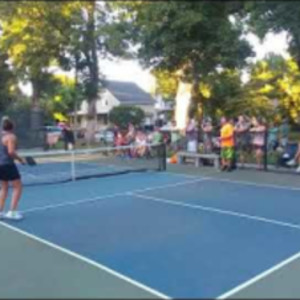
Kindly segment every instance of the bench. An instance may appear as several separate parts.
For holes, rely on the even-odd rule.
[[[212,160],[216,169],[219,169],[219,155],[212,153],[208,154],[202,153],[184,152],[183,153],[182,151],[177,153],[178,162],[179,164],[183,164],[186,158],[191,158],[195,160],[195,166],[198,167],[201,165],[203,165],[202,161],[203,159]]]

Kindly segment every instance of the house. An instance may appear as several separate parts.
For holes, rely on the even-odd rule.
[[[139,107],[144,111],[146,116],[147,122],[152,121],[155,115],[155,99],[151,95],[146,92],[133,82],[124,82],[120,81],[106,80],[104,83],[102,92],[99,94],[99,98],[96,103],[97,119],[98,128],[108,124],[109,116],[110,111],[115,107],[121,105],[133,105]],[[87,122],[87,117],[88,105],[87,101],[83,101],[80,108],[76,113],[71,114],[73,121],[76,114],[77,124],[81,127],[85,127]]]

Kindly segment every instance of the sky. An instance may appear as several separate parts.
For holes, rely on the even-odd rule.
[[[129,81],[135,83],[142,88],[148,93],[155,82],[153,77],[148,70],[143,70],[139,63],[135,60],[123,60],[119,59],[114,61],[106,60],[100,60],[100,69],[107,79],[123,81]],[[290,57],[289,56],[287,50],[287,34],[283,32],[284,33],[276,34],[268,33],[263,42],[260,42],[258,38],[253,34],[248,34],[246,37],[252,46],[257,55],[251,60],[254,61],[262,59],[269,53],[273,52],[272,53],[281,55],[286,58]],[[28,95],[31,95],[32,90],[29,84],[25,86],[21,86],[22,90]],[[246,73],[241,77],[244,82],[249,78]]]

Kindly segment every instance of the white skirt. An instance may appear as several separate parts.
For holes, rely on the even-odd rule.
[[[188,141],[187,146],[187,151],[190,152],[197,152],[197,141]]]

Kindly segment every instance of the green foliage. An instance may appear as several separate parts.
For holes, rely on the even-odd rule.
[[[241,106],[243,103],[243,89],[241,81],[241,76],[240,72],[226,69],[219,72],[216,72],[205,77],[199,87],[200,93],[203,103],[203,115],[212,117],[214,120],[218,120],[222,115],[230,116],[235,116],[242,112],[243,108]]]
[[[67,116],[67,114],[75,110],[85,98],[83,87],[81,84],[76,86],[73,79],[63,75],[57,75],[51,77],[48,83],[49,91],[42,95],[41,101],[43,108],[47,110],[51,115],[58,113]]]
[[[7,55],[4,55],[0,53],[0,110],[2,111],[12,102],[16,100],[20,93],[17,83],[17,79],[14,73],[9,67],[9,66],[6,61],[7,59]]]
[[[89,110],[92,114],[95,110],[93,106],[98,96],[100,74],[98,64],[99,57],[115,55],[120,56],[125,55],[129,45],[123,37],[127,31],[126,27],[120,25],[114,16],[110,14],[112,5],[107,3],[91,1],[37,1],[10,1],[9,6],[5,1],[0,3],[0,26],[2,31],[0,38],[0,49],[8,53],[15,72],[21,81],[31,81],[33,88],[32,106],[40,106],[40,99],[51,98],[52,91],[44,83],[49,83],[50,72],[49,67],[59,67],[65,70],[76,69],[78,82],[84,87],[84,94],[90,105]]]
[[[184,2],[171,1],[167,2],[162,2],[158,5],[154,2],[146,2],[134,8],[129,4],[131,10],[135,8],[135,14],[131,15],[128,22],[132,25],[134,34],[132,38],[136,42],[141,44],[139,51],[139,57],[144,64],[148,66],[158,66],[164,69],[177,70],[185,67],[187,79],[195,71],[201,75],[207,74],[215,69],[215,67],[220,65],[227,67],[233,68],[244,64],[244,59],[251,54],[250,46],[246,41],[241,38],[241,28],[232,24],[229,20],[230,10],[230,4],[223,1],[218,1],[213,4],[206,2]]]
[[[129,123],[131,123],[136,126],[140,126],[142,122],[145,117],[144,111],[138,107],[132,106],[118,106],[113,108],[109,115],[109,120],[114,124],[118,125],[120,128],[125,129],[128,127]]]
[[[155,77],[156,81],[156,87],[155,94],[159,94],[160,95],[165,99],[175,99],[176,94],[178,86],[178,80],[177,75],[173,73],[166,70],[158,69],[154,69],[151,74]]]
[[[132,41],[139,44],[138,57],[144,66],[151,67],[155,69],[171,72],[181,71],[181,79],[188,82],[192,83],[192,105],[197,108],[203,104],[203,98],[199,92],[199,83],[207,76],[214,73],[217,68],[229,69],[233,70],[245,66],[245,59],[253,54],[249,44],[242,36],[243,28],[239,22],[233,23],[230,19],[241,7],[226,1],[216,1],[212,4],[208,1],[199,2],[189,1],[172,1],[156,3],[151,1],[134,5],[130,3],[121,3],[120,6],[124,11],[123,17],[132,28]]]
[[[250,68],[250,81],[244,86],[243,103],[240,107],[245,113],[252,114],[259,116],[263,116],[269,119],[280,119],[288,117],[293,122],[299,122],[300,110],[300,72],[297,63],[291,59],[286,60],[279,56],[271,55],[265,59],[254,64]]]
[[[250,29],[261,38],[264,38],[267,33],[270,32],[279,33],[283,31],[287,32],[289,37],[288,42],[289,48],[289,52],[300,67],[300,4],[296,1],[286,1],[252,1],[248,4],[249,20]]]

